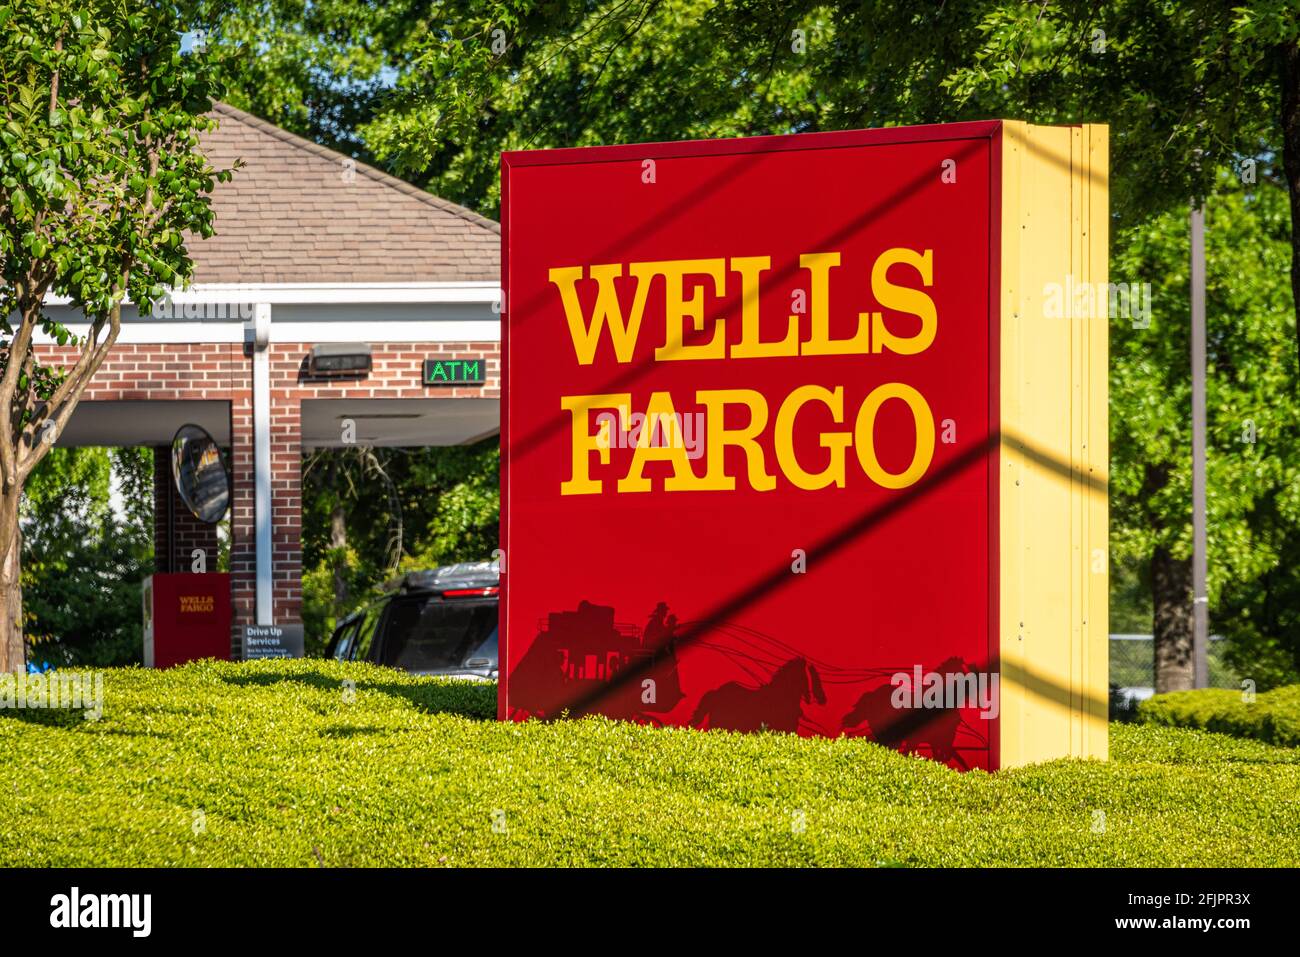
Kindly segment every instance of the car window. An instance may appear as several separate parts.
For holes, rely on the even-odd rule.
[[[494,662],[498,656],[498,648],[497,625],[494,624],[490,633],[481,646],[474,650],[476,657],[485,657]]]
[[[383,616],[381,608],[371,608],[360,622],[353,648],[352,660],[371,660],[371,652],[373,639],[377,625]]]
[[[393,599],[386,621],[381,664],[414,671],[447,669],[459,666],[467,654],[479,647],[498,625],[498,608],[496,602],[469,602],[439,601],[426,596],[410,596]]]
[[[336,630],[330,644],[330,656],[336,660],[350,660],[355,639],[360,621],[352,621],[342,626]]]

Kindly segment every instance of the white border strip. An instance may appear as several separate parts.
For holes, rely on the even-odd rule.
[[[461,319],[408,321],[396,320],[312,321],[283,321],[272,324],[270,342],[277,343],[368,342],[374,344],[389,342],[434,344],[453,342],[499,342],[501,337],[499,318],[482,320],[465,320]],[[237,318],[225,322],[132,320],[123,322],[117,341],[122,344],[172,344],[241,343],[246,341],[245,322]],[[70,323],[66,326],[73,335],[83,337],[90,331],[87,323]],[[37,329],[33,339],[36,344],[54,344],[52,338]]]
[[[268,303],[274,305],[359,304],[493,304],[500,300],[500,287],[498,283],[487,281],[462,282],[352,283],[279,283],[248,284],[236,283],[197,283],[186,289],[171,291],[171,301],[177,304],[200,303]],[[47,306],[70,306],[67,296],[46,296]]]
[[[272,325],[271,342],[431,342],[500,341],[499,286],[493,282],[413,283],[357,283],[197,284],[171,294],[172,307],[220,306],[205,318],[184,319],[159,317],[125,318],[117,341],[125,344],[238,343],[245,341],[245,326],[257,303],[286,306],[358,306],[363,313],[366,306],[464,306],[457,318],[374,318],[354,317],[344,320],[283,320]],[[84,337],[90,331],[88,322],[65,322],[74,336]],[[48,296],[46,305],[65,308],[71,305],[66,297]],[[54,340],[37,329],[34,342],[50,345]]]

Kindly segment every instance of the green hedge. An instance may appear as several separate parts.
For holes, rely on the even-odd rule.
[[[1139,721],[1150,724],[1197,729],[1256,739],[1280,746],[1291,747],[1300,746],[1300,685],[1292,685],[1257,694],[1253,702],[1247,703],[1241,690],[1210,689],[1167,693],[1150,698],[1140,704],[1137,713]]]
[[[1201,732],[1136,725],[1112,725],[1110,762],[1062,761],[995,774],[955,772],[923,758],[908,758],[861,739],[828,740],[655,728],[597,719],[521,724],[496,722],[495,687],[411,676],[371,665],[307,661],[197,664],[160,672],[136,668],[106,671],[104,717],[90,722],[68,712],[0,711],[0,865],[230,866],[731,865],[1028,865],[1296,866],[1300,856],[1300,751]]]

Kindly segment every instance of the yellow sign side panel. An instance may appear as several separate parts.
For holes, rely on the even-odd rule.
[[[1090,585],[1087,626],[1085,637],[1087,731],[1083,756],[1105,760],[1109,757],[1108,730],[1109,651],[1109,528],[1108,495],[1109,447],[1108,434],[1109,328],[1108,303],[1086,323],[1087,375],[1087,471],[1088,534],[1093,550],[1088,573]],[[1084,125],[1087,145],[1085,186],[1087,191],[1086,219],[1089,277],[1101,289],[1109,286],[1108,126],[1104,125]]]
[[[1004,125],[1002,163],[1002,306],[1000,344],[1000,423],[999,488],[1001,717],[1000,767],[1010,767],[1067,756],[1106,757],[1106,489],[1106,144],[1104,127],[1038,127],[1009,122]]]

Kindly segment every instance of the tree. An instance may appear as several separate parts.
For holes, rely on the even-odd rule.
[[[1284,601],[1300,584],[1295,565],[1283,561],[1300,543],[1300,422],[1294,414],[1291,302],[1286,266],[1290,253],[1286,190],[1271,182],[1248,188],[1225,173],[1207,201],[1207,500],[1210,566],[1209,587],[1214,631],[1231,639],[1229,658],[1242,675],[1265,687],[1295,673],[1300,663],[1300,635]],[[1112,324],[1110,383],[1112,414],[1112,563],[1138,562],[1153,590],[1157,691],[1192,686],[1190,529],[1187,518],[1191,476],[1187,451],[1190,441],[1187,218],[1176,209],[1117,234],[1111,274],[1153,282],[1151,318]],[[1289,655],[1277,642],[1290,634]]]
[[[0,671],[21,670],[26,659],[22,628],[19,506],[25,483],[69,419],[85,389],[118,338],[123,300],[146,304],[187,280],[192,271],[185,235],[211,236],[212,215],[207,194],[231,173],[213,171],[199,151],[197,133],[208,128],[214,82],[206,59],[180,54],[180,34],[187,27],[181,6],[159,0],[25,0],[0,3],[0,99],[5,113],[0,131],[0,324],[3,370],[0,382]],[[88,323],[87,335],[78,339],[44,310],[49,295],[64,296]],[[72,344],[75,360],[64,368],[43,365],[33,346],[38,331],[63,345]]]
[[[221,54],[214,61],[229,102],[320,144],[369,162],[375,159],[357,132],[381,110],[390,93],[392,77],[408,69],[413,44],[427,34],[441,4],[427,0],[386,0],[382,3],[353,0],[217,0],[199,5],[192,27],[204,30],[203,43],[209,51]]]
[[[24,625],[32,660],[38,665],[123,665],[141,662],[141,625],[140,588],[143,577],[153,571],[152,453],[151,449],[55,448],[41,461],[28,480],[22,504]],[[110,488],[114,478],[122,491],[123,514],[115,514]]]
[[[440,195],[493,215],[499,201],[499,154],[501,150],[782,133],[816,129],[826,101],[812,81],[808,59],[790,56],[790,38],[779,3],[756,12],[752,23],[736,10],[736,22],[718,18],[709,0],[680,0],[672,3],[574,0],[543,4],[520,0],[492,3],[437,3],[438,17],[408,55],[409,68],[397,75],[392,94],[359,133],[370,150],[400,173],[425,183]],[[824,35],[825,13],[812,9],[805,21],[809,34]]]

